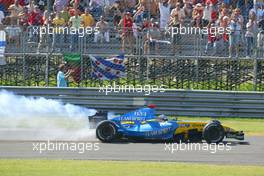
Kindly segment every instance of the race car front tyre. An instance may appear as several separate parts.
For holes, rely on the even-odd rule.
[[[223,126],[219,123],[213,122],[208,123],[204,128],[203,131],[203,139],[208,143],[218,143],[222,142],[225,136],[225,132]]]
[[[103,142],[112,142],[116,139],[118,135],[117,132],[117,128],[114,122],[109,121],[105,120],[107,121],[101,121],[103,122],[99,123],[96,129],[96,135],[99,140]]]

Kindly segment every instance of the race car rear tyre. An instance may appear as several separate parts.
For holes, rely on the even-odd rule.
[[[112,142],[116,139],[117,139],[118,134],[117,133],[117,128],[114,122],[108,121],[101,121],[103,122],[99,123],[96,129],[96,135],[99,140],[103,142]]]
[[[225,136],[225,132],[223,126],[219,123],[213,122],[208,123],[204,128],[203,131],[203,136],[204,140],[208,143],[218,143],[222,142]]]

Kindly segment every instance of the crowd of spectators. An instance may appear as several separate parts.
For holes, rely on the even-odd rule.
[[[220,35],[213,35],[209,32],[207,36],[201,36],[207,38],[207,43],[203,54],[216,54],[221,47],[229,57],[239,57],[241,50],[246,53],[246,57],[251,57],[255,54],[264,50],[264,0],[0,0],[0,25],[6,25],[5,30],[7,34],[9,43],[15,43],[18,47],[20,43],[19,37],[22,32],[28,31],[29,27],[38,26],[68,27],[73,27],[77,28],[84,27],[95,27],[99,29],[93,37],[93,42],[104,42],[109,43],[114,32],[114,38],[120,38],[122,45],[121,49],[124,53],[128,47],[130,52],[132,52],[136,38],[141,34],[144,45],[144,53],[149,53],[150,46],[154,46],[156,52],[159,52],[159,45],[165,42],[167,28],[173,27],[190,26],[200,28],[206,27],[209,29],[213,27],[218,27],[229,28],[232,33],[224,33]],[[39,48],[46,42],[51,42],[54,49],[60,49],[61,45],[69,41],[71,48],[78,47],[78,35],[72,35],[66,39],[60,30],[57,30],[51,37],[43,36],[29,32],[29,42],[38,40]],[[182,51],[179,43],[181,36],[175,35],[170,43],[173,53]]]

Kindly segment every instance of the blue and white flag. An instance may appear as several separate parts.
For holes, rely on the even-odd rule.
[[[104,80],[112,80],[120,78],[127,76],[126,75],[125,70],[126,72],[124,61],[124,55],[120,55],[113,57],[109,58],[105,58],[97,56],[90,55],[91,62],[92,68],[92,77],[97,79]]]
[[[1,30],[0,31],[0,65],[6,65],[6,62],[4,57],[6,42],[6,35],[5,31]]]

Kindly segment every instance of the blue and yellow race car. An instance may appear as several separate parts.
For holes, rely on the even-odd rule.
[[[213,120],[209,122],[182,121],[175,119],[169,119],[164,115],[156,116],[155,109],[155,105],[149,105],[148,107],[144,107],[129,113],[115,117],[111,119],[100,121],[96,128],[96,135],[99,140],[103,142],[110,142],[119,141],[125,139],[129,139],[141,141],[149,141],[156,140],[160,141],[187,142],[200,142],[204,140],[208,143],[218,143],[222,142],[224,138],[233,138],[239,140],[244,140],[244,135],[243,131],[237,131],[231,128],[224,126],[217,120]]]

